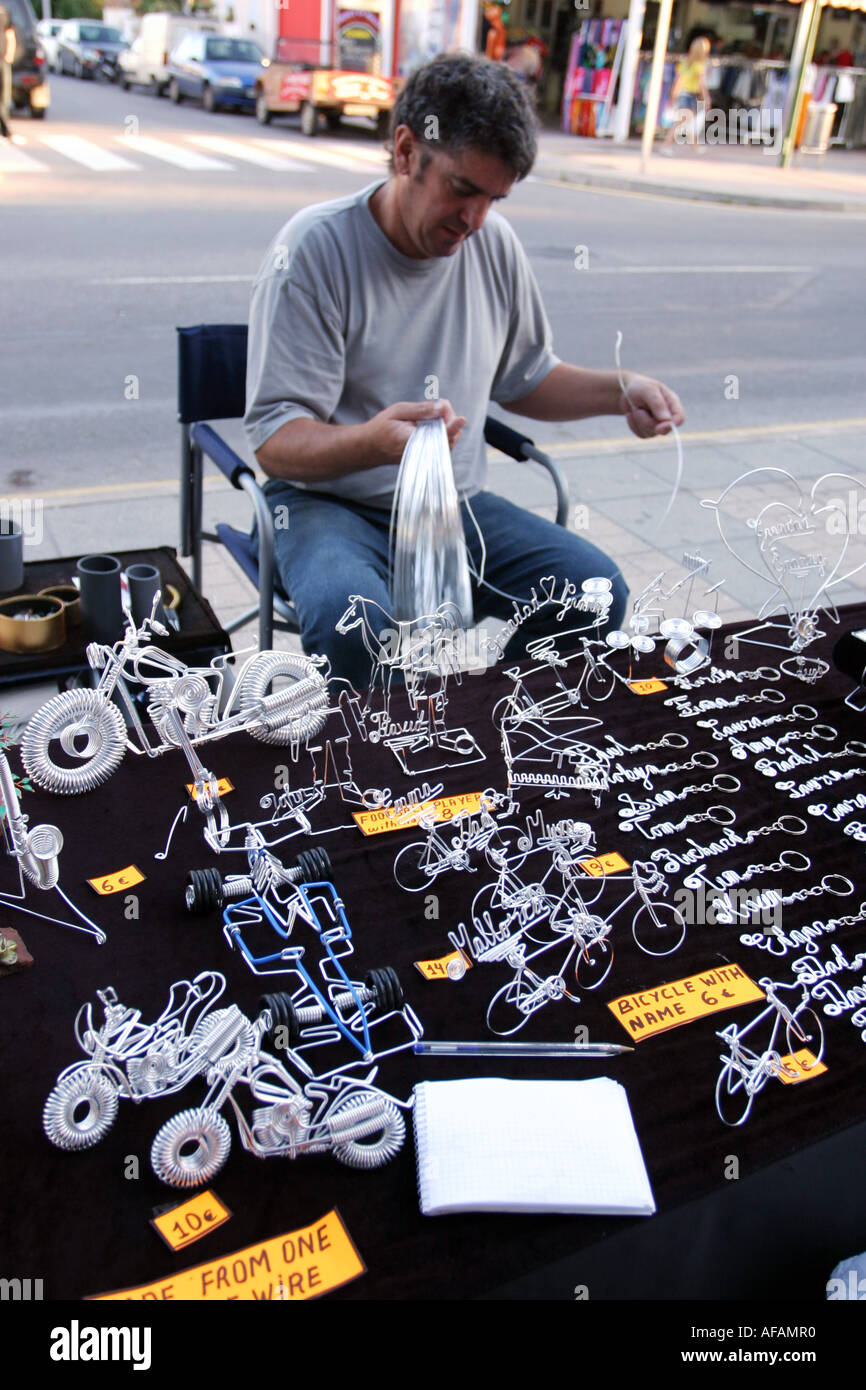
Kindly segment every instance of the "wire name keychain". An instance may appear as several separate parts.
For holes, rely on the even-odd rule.
[[[686,735],[676,731],[672,731],[663,735],[660,740],[646,743],[636,743],[632,745],[625,745],[613,735],[608,733],[604,735],[607,746],[606,752],[608,756],[628,756],[644,752],[651,752],[671,748],[678,748],[683,749],[689,746],[689,740]]]
[[[690,824],[695,824],[709,821],[717,825],[729,826],[735,823],[736,815],[732,808],[715,804],[706,811],[689,815],[676,824],[672,822],[661,822],[655,825],[645,827],[643,822],[648,819],[648,815],[641,815],[632,820],[625,820],[620,823],[620,830],[626,832],[636,829],[648,839],[655,840],[680,831]]]
[[[800,927],[785,931],[780,927],[773,928],[769,933],[759,932],[741,933],[739,943],[778,957],[786,956],[789,950],[802,949],[809,955],[816,955],[825,935],[833,935],[838,928],[852,926],[866,920],[866,900],[859,904],[859,912],[824,920],[820,919]],[[826,1012],[834,1012],[829,1007]]]
[[[743,741],[736,739],[731,739],[731,753],[736,759],[744,760],[750,755],[774,751],[782,753],[791,742],[809,739],[814,739],[820,742],[829,742],[838,737],[838,730],[828,724],[814,724],[811,729],[801,730],[792,729],[777,737],[768,734],[757,740]]]
[[[779,670],[773,667],[759,667],[754,670],[740,671],[722,668],[713,665],[703,674],[691,676],[680,674],[666,678],[669,684],[683,691],[690,691],[708,684],[713,685],[731,682],[740,683],[751,681],[777,681],[781,679]]]
[[[824,803],[813,803],[807,807],[808,813],[813,816],[820,816],[832,823],[837,824],[852,815],[854,811],[866,808],[866,793],[858,793],[855,797],[838,802],[831,808]]]
[[[809,826],[801,818],[784,814],[773,824],[749,831],[744,836],[727,827],[721,839],[704,846],[698,844],[689,836],[690,849],[677,853],[664,846],[653,850],[650,857],[655,862],[660,863],[664,872],[671,874],[686,866],[701,860],[723,854],[739,846],[746,846],[762,836],[778,833],[793,835],[805,834]]]
[[[703,864],[683,879],[683,887],[696,890],[704,885],[713,890],[724,892],[728,889],[748,882],[753,878],[767,874],[789,872],[805,872],[812,868],[812,862],[810,858],[798,851],[786,849],[781,851],[778,860],[767,864],[751,864],[742,872],[731,869],[722,869],[716,879],[707,876]]]
[[[781,772],[790,771],[797,767],[824,762],[831,759],[854,758],[866,758],[866,745],[858,740],[850,740],[843,748],[835,751],[825,750],[818,751],[810,748],[808,744],[801,750],[792,750],[788,757],[777,761],[767,758],[758,758],[754,764],[755,769],[763,775],[775,778]]]
[[[848,769],[830,769],[825,773],[813,777],[802,783],[798,783],[792,780],[779,780],[774,783],[776,789],[782,791],[791,799],[801,799],[819,792],[842,781],[866,777],[866,766],[858,765]]]
[[[818,712],[811,705],[794,705],[788,714],[773,715],[765,719],[755,716],[718,728],[718,719],[698,719],[697,725],[710,731],[712,738],[717,741],[723,741],[734,735],[753,729],[766,727],[780,723],[794,722],[798,720],[818,720]]]
[[[785,704],[785,694],[780,690],[764,688],[756,695],[741,694],[732,699],[720,697],[701,700],[693,705],[686,694],[668,697],[664,700],[664,704],[672,706],[680,718],[690,718],[717,710],[733,708],[746,703],[775,704]]]
[[[607,775],[611,785],[623,782],[640,782],[649,792],[654,789],[651,778],[677,774],[698,769],[707,770],[716,769],[719,765],[719,758],[707,751],[699,750],[684,762],[673,762],[663,765],[647,764],[632,768],[626,768],[620,763],[616,764],[614,770]]]
[[[624,804],[618,810],[619,817],[624,820],[631,820],[651,814],[654,810],[697,794],[711,794],[718,792],[725,794],[733,794],[741,789],[740,779],[728,774],[717,774],[709,782],[688,786],[677,792],[662,790],[651,798],[637,802],[627,793],[619,793],[618,800]]]

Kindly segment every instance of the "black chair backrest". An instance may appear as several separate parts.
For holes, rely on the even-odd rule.
[[[178,329],[178,419],[183,424],[219,419],[239,418],[245,414],[245,389],[248,328],[246,324],[206,324]]]

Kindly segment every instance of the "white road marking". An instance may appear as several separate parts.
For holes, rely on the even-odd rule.
[[[303,145],[303,158],[312,162],[337,168],[357,174],[366,171],[359,168],[360,161],[356,160],[348,153],[338,153],[315,144],[315,140],[311,139],[308,143]],[[274,141],[264,138],[255,138],[254,143],[272,150]],[[296,140],[286,145],[295,153],[299,145]]]
[[[59,134],[41,135],[41,142],[47,145],[71,160],[96,172],[140,171],[140,166],[80,136]]]
[[[7,173],[48,173],[48,166],[17,148],[9,140],[0,140],[0,176]]]
[[[119,143],[128,150],[138,152],[177,167],[190,171],[219,170],[230,170],[232,165],[188,149],[179,144],[166,140],[138,135],[116,137]]]
[[[280,171],[312,171],[310,165],[278,153],[253,146],[230,137],[203,135],[190,135],[185,137],[192,143],[205,149],[265,168]]]

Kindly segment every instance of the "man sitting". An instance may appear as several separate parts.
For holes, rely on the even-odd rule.
[[[265,490],[277,517],[275,564],[297,610],[304,650],[328,655],[334,671],[362,687],[370,682],[370,659],[356,630],[349,639],[334,635],[334,625],[355,593],[390,611],[388,552],[390,512],[398,464],[415,422],[439,414],[446,424],[473,581],[475,614],[509,618],[543,575],[578,583],[592,575],[611,578],[613,599],[607,625],[622,623],[628,590],[616,564],[586,540],[486,491],[485,417],[489,401],[535,420],[575,420],[601,414],[622,414],[639,437],[665,433],[684,418],[677,394],[648,377],[627,373],[624,394],[616,373],[579,368],[558,359],[536,281],[513,229],[492,207],[530,172],[536,155],[536,124],[527,91],[506,66],[459,54],[438,57],[412,74],[393,108],[390,176],[348,197],[306,208],[281,230],[267,252],[252,294],[245,425],[251,446],[269,479]],[[512,662],[545,627],[544,609],[515,633],[505,653]]]

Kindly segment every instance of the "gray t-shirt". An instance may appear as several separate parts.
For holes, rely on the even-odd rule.
[[[359,424],[396,402],[446,398],[468,422],[452,456],[457,492],[470,496],[485,487],[486,461],[483,427],[489,399],[505,404],[527,396],[559,362],[551,348],[552,334],[528,260],[511,226],[497,212],[489,212],[481,229],[465,241],[451,257],[411,259],[394,247],[374,218],[368,203],[380,180],[355,195],[304,209],[289,221],[269,247],[253,288],[250,318],[245,427],[251,447],[257,450],[280,426],[299,416],[336,424]],[[397,469],[387,464],[308,486],[345,498],[389,508]]]

